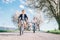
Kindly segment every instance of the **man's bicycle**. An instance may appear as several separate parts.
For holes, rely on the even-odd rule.
[[[33,23],[33,33],[35,33],[36,29],[36,23]]]

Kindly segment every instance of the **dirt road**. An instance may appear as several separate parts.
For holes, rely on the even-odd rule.
[[[0,40],[60,40],[60,35],[53,34],[49,33],[38,32],[34,33],[30,31],[28,32],[24,32],[24,34],[20,36],[19,33],[20,32],[10,33],[0,33]]]

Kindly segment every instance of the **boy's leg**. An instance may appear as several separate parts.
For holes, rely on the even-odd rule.
[[[24,27],[26,30],[27,25],[26,20],[24,23]]]

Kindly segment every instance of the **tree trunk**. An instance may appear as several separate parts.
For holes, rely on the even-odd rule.
[[[50,9],[57,22],[59,27],[58,29],[60,30],[60,15],[57,15],[60,13],[58,12],[56,17],[56,11],[49,0],[47,0],[50,5]]]
[[[57,21],[59,28],[58,28],[60,31],[60,21]]]
[[[60,23],[58,23],[59,27],[58,29],[60,30]]]
[[[60,17],[55,17],[56,20],[58,24],[59,28],[58,28],[60,31]]]

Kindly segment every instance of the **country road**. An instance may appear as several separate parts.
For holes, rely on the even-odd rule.
[[[10,33],[12,32],[8,33],[10,32],[7,33],[3,32],[5,33],[0,33],[0,40],[60,40],[60,35],[54,34],[49,33],[39,32],[34,33],[30,31],[25,32],[27,31],[25,31],[23,35],[21,35],[20,37],[19,32]]]

